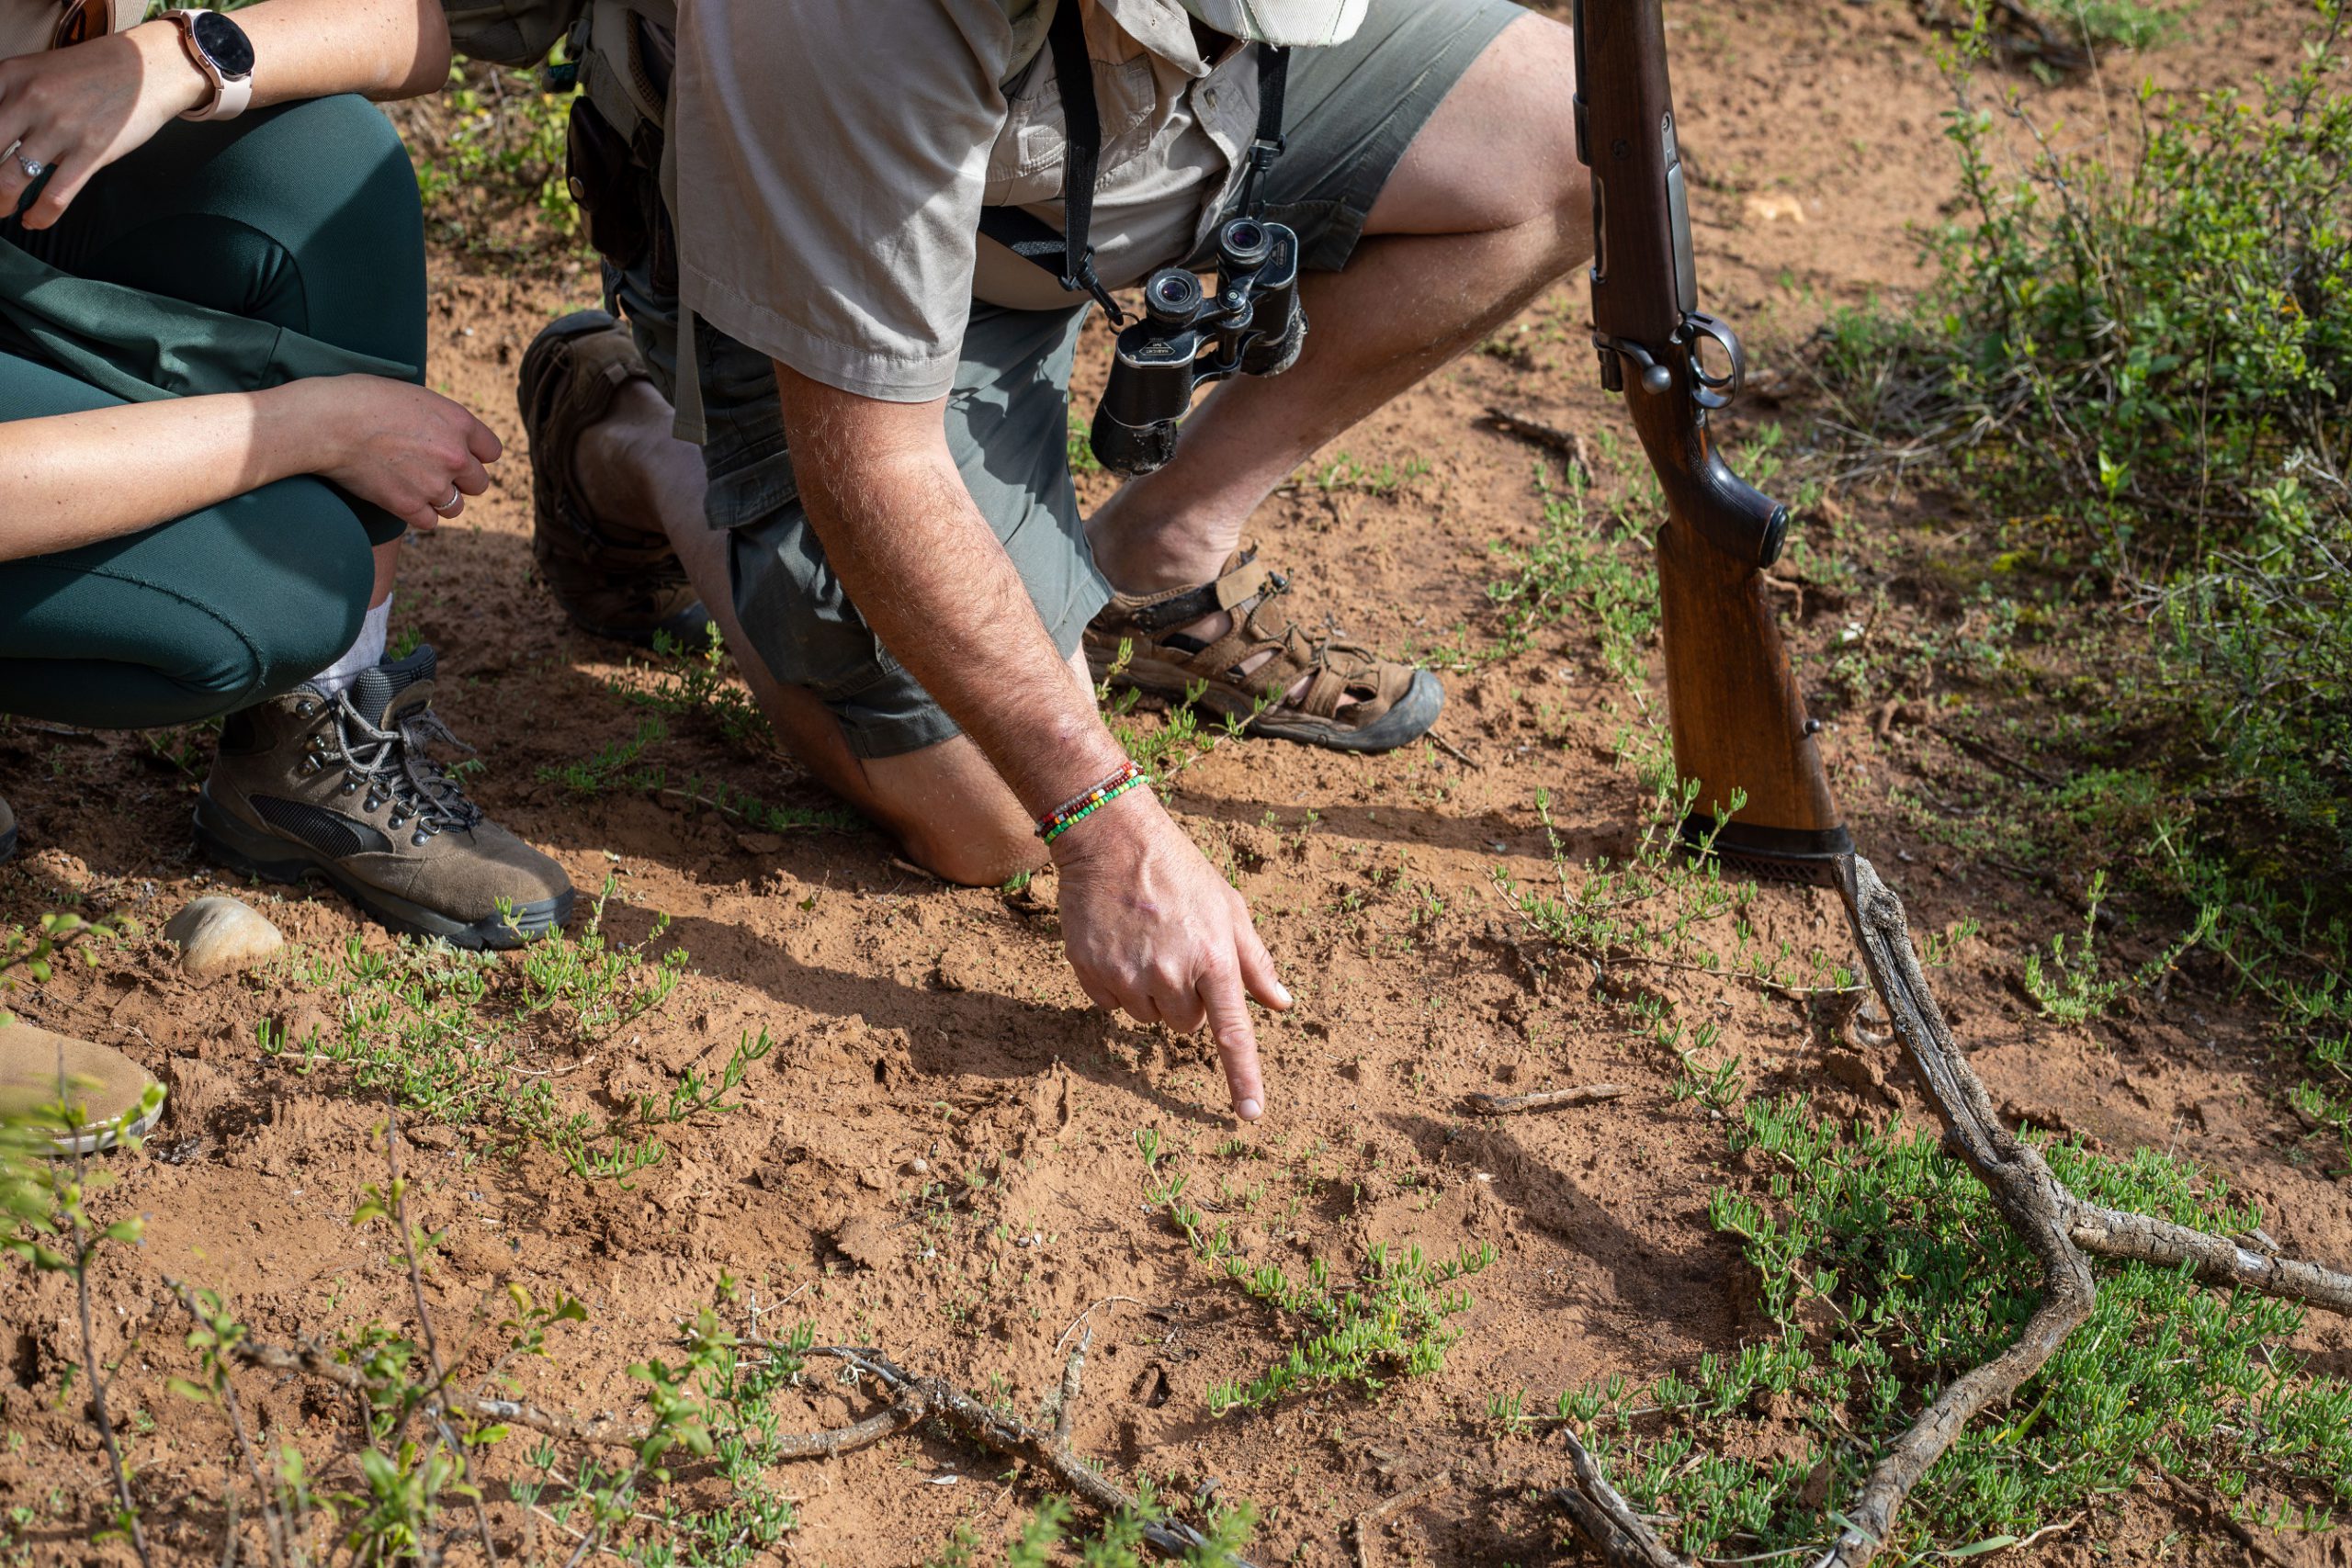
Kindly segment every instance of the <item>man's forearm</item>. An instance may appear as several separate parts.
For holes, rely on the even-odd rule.
[[[978,746],[1024,806],[1039,815],[1116,769],[1125,759],[1045,628],[1012,562],[969,496],[945,444],[939,404],[886,404],[839,391],[776,366],[803,502],[832,569],[877,637]]]

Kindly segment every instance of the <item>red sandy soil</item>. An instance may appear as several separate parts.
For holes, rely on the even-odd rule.
[[[590,890],[616,878],[609,930],[636,942],[663,911],[693,972],[662,1008],[600,1042],[523,1036],[584,1106],[662,1089],[683,1066],[716,1067],[745,1030],[775,1036],[731,1113],[673,1132],[671,1157],[626,1189],[578,1179],[545,1155],[471,1156],[460,1133],[416,1127],[419,1219],[448,1234],[428,1292],[450,1323],[504,1280],[585,1299],[555,1371],[521,1373],[533,1397],[585,1414],[635,1406],[627,1364],[660,1353],[728,1270],[819,1328],[1035,1410],[1060,1376],[1064,1332],[1092,1304],[1096,1343],[1074,1436],[1081,1452],[1260,1506],[1259,1562],[1350,1562],[1348,1519],[1448,1467],[1458,1483],[1374,1531],[1372,1562],[1459,1564],[1581,1560],[1542,1494],[1568,1473],[1556,1440],[1490,1436],[1487,1394],[1679,1370],[1756,1332],[1736,1246],[1707,1226],[1704,1196],[1730,1167],[1721,1127],[1668,1093],[1678,1065],[1532,942],[1489,882],[1498,864],[1529,886],[1550,874],[1534,796],[1548,789],[1572,855],[1627,852],[1641,805],[1612,744],[1634,707],[1577,623],[1542,634],[1531,652],[1451,678],[1442,750],[1362,760],[1259,741],[1224,747],[1184,775],[1171,805],[1214,861],[1230,863],[1299,1006],[1261,1024],[1272,1111],[1238,1137],[1272,1159],[1234,1170],[1302,1203],[1244,1224],[1251,1257],[1350,1267],[1374,1240],[1497,1247],[1443,1370],[1382,1394],[1294,1397],[1271,1416],[1211,1420],[1204,1389],[1264,1368],[1281,1343],[1272,1314],[1216,1277],[1146,1206],[1137,1128],[1209,1156],[1234,1131],[1205,1045],[1089,1012],[1060,957],[1050,875],[1023,896],[946,888],[902,868],[871,831],[768,835],[650,791],[579,800],[540,773],[631,736],[641,716],[606,688],[625,655],[571,629],[533,580],[514,373],[538,324],[593,298],[592,273],[502,277],[448,257],[435,265],[433,378],[491,421],[514,453],[460,523],[411,547],[394,624],[439,646],[444,714],[484,755],[475,795]],[[405,1277],[347,1216],[383,1167],[368,1136],[382,1111],[261,1056],[255,1023],[315,1021],[322,1005],[273,971],[203,986],[181,978],[155,931],[188,897],[223,886],[189,850],[192,781],[132,737],[0,730],[0,777],[25,824],[25,852],[0,875],[0,915],[24,921],[68,897],[140,917],[150,937],[20,998],[27,1017],[123,1046],[172,1089],[171,1111],[146,1156],[123,1159],[103,1211],[151,1216],[143,1248],[109,1255],[96,1285],[106,1354],[138,1337],[113,1397],[159,1423],[137,1446],[151,1529],[169,1562],[219,1561],[219,1419],[163,1392],[187,1359],[157,1276],[216,1283],[275,1341],[407,1318]],[[1998,782],[1912,711],[1836,725],[1826,746],[1855,831],[1928,931],[1984,919],[1938,984],[1997,1106],[2115,1152],[2152,1145],[2224,1173],[2289,1252],[2352,1260],[2344,1186],[2289,1155],[2301,1134],[2278,1100],[2292,1066],[2196,972],[2085,1031],[2044,1022],[2017,989],[2018,953],[2079,918],[2078,892],[1969,860],[1912,827],[1890,795],[1975,799]],[[1913,226],[1935,221],[1953,186],[1926,32],[1896,5],[1688,2],[1671,18],[1706,304],[1747,333],[1769,388],[1826,309],[1921,281]],[[1581,284],[1563,284],[1503,337],[1514,352],[1469,355],[1335,445],[1368,467],[1430,465],[1392,494],[1300,485],[1266,506],[1255,531],[1305,609],[1387,649],[1492,629],[1490,544],[1525,545],[1540,520],[1529,446],[1478,424],[1491,404],[1591,436],[1620,423],[1595,384]],[[804,1514],[786,1560],[845,1566],[921,1562],[965,1518],[995,1538],[1036,1500],[956,1440],[920,1434],[784,1474]],[[102,1514],[103,1464],[59,1377],[77,1341],[63,1285],[0,1272],[0,1505],[35,1506],[34,1561],[122,1560],[83,1542]],[[1800,1004],[1697,976],[1635,974],[1695,1019],[1717,1019],[1756,1091],[1805,1090],[1836,1114],[1925,1113],[1890,1063],[1825,1052]],[[2177,1495],[2154,1491],[2106,1506],[2027,1558],[2237,1561],[2248,1551]],[[1864,571],[1916,623],[1951,623],[1962,606],[1927,573],[1883,574],[1957,527],[1933,497],[1838,494]],[[2233,4],[2200,10],[2187,41],[2110,72],[2214,85],[2280,65],[2296,34],[2287,7]],[[683,722],[651,756],[778,803],[825,804],[791,767]],[[387,944],[345,902],[246,892],[300,945]],[[1823,894],[1771,891],[1756,906],[1764,940],[1844,954],[1843,921]],[[1609,1104],[1498,1122],[1464,1119],[1464,1096],[1605,1080],[1632,1088]],[[250,1416],[275,1435],[332,1453],[338,1408],[254,1374]],[[1849,601],[1808,585],[1792,637],[1817,682]],[[2352,1373],[2352,1332],[2322,1318],[2300,1344],[2323,1370]],[[849,1404],[786,1394],[786,1427],[836,1423]],[[2034,92],[2085,122],[2103,103],[2089,83]],[[2342,1536],[2277,1546],[2291,1561],[2346,1563]],[[1742,404],[1742,429],[1778,416],[1769,391]]]

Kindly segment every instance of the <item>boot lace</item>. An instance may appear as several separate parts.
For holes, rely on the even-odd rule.
[[[470,829],[482,818],[483,811],[467,797],[460,784],[429,755],[429,747],[437,742],[469,755],[476,750],[457,739],[427,702],[392,714],[390,728],[371,723],[352,703],[347,691],[336,698],[335,728],[341,750],[322,759],[330,763],[339,761],[345,770],[346,793],[366,784],[368,811],[389,800],[395,804],[389,823],[397,829],[413,822],[417,843],[444,830]]]

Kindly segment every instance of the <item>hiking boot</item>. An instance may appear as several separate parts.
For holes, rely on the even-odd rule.
[[[533,469],[535,561],[559,604],[574,624],[593,634],[649,647],[656,631],[666,632],[692,650],[702,648],[710,620],[659,523],[602,517],[578,486],[572,463],[581,434],[605,417],[623,388],[650,377],[628,330],[602,310],[586,310],[562,317],[542,330],[527,349],[519,370],[518,395]]]
[[[101,1151],[123,1140],[144,1135],[159,1120],[165,1092],[136,1063],[112,1048],[50,1032],[0,1011],[0,1119],[29,1123],[45,1132],[61,1153],[82,1154]]]
[[[241,873],[283,883],[322,875],[389,928],[476,949],[514,947],[565,922],[574,896],[559,863],[489,820],[425,749],[435,740],[458,745],[429,704],[436,656],[426,645],[406,658],[362,671],[345,693],[331,698],[311,684],[231,716],[196,809],[196,837],[208,856]]]
[[[1380,659],[1363,646],[1331,637],[1311,637],[1275,605],[1291,586],[1285,575],[1256,566],[1254,547],[1230,556],[1216,582],[1151,594],[1116,593],[1084,630],[1083,644],[1093,678],[1179,702],[1193,700],[1213,715],[1245,716],[1248,733],[1348,751],[1381,752],[1407,744],[1432,728],[1443,706],[1443,687],[1431,672]],[[1228,629],[1211,640],[1190,635],[1180,628],[1225,612]]]

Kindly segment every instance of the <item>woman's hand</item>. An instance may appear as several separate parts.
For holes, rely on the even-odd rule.
[[[24,214],[25,227],[42,230],[53,224],[97,171],[142,145],[172,118],[211,101],[210,81],[187,59],[176,25],[153,21],[131,29],[58,50],[0,60],[0,150],[16,149],[0,157],[0,213],[13,212],[31,180],[19,160],[27,158],[55,168],[40,196]]]
[[[503,446],[496,434],[460,404],[418,386],[378,377],[355,375],[293,381],[263,395],[282,403],[271,415],[311,424],[302,444],[315,456],[302,467],[426,532],[462,513],[465,497],[483,493],[489,483],[485,465],[500,457]]]

